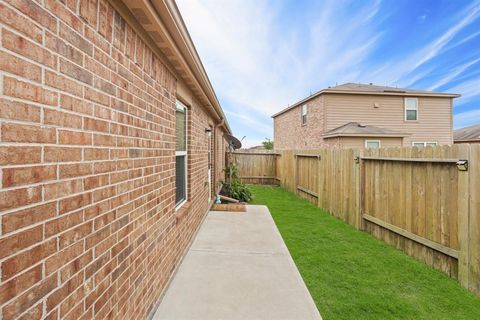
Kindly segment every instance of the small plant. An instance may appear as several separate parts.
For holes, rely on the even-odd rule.
[[[235,163],[231,163],[226,166],[224,170],[226,174],[226,182],[222,188],[222,193],[229,197],[236,199],[243,202],[248,202],[252,200],[252,196],[251,192],[248,187],[241,182],[238,176],[238,169]]]
[[[224,189],[228,196],[243,202],[248,202],[252,200],[252,195],[250,190],[245,184],[241,183],[240,179],[236,178],[237,179],[232,179],[232,181],[231,182],[224,185]]]
[[[234,179],[238,179],[238,169],[235,163],[229,163],[224,169],[224,171],[226,174],[227,183]]]

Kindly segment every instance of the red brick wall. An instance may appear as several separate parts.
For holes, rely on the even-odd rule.
[[[143,319],[151,312],[191,238],[208,209],[207,164],[207,137],[204,130],[212,123],[206,112],[196,104],[189,105],[189,201],[183,210],[175,212],[174,172],[176,79],[106,0],[63,0],[5,0],[0,2],[0,308],[0,319],[78,319],[82,318]]]
[[[324,130],[324,107],[323,96],[321,95],[307,102],[307,123],[302,126],[301,119],[301,105],[294,108],[274,118],[274,145],[276,150],[287,149],[312,149],[321,148],[327,146],[323,141],[322,137]]]

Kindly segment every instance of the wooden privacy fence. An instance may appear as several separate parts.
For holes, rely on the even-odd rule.
[[[480,145],[462,145],[415,148],[370,149],[362,153],[355,149],[326,149],[302,151],[284,150],[275,155],[241,154],[232,153],[230,158],[238,164],[239,173],[247,183],[277,183],[322,208],[331,214],[357,228],[365,231],[458,280],[464,286],[474,292],[480,293]]]
[[[257,153],[236,152],[228,154],[228,161],[237,165],[238,169],[239,177],[243,183],[249,184],[278,185],[278,178],[276,175],[276,157],[280,155],[277,153]]]

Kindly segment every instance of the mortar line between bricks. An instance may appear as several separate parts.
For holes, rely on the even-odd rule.
[[[117,95],[111,95],[93,86],[70,77],[66,74],[60,72],[50,68],[33,60],[30,60],[26,57],[18,54],[5,48],[1,48],[0,51],[2,51],[17,57],[31,63],[35,63],[42,68],[42,75],[44,75],[45,67],[51,70],[54,70],[56,75],[60,75],[64,76],[68,79],[74,81],[84,89],[89,88],[99,92],[107,96],[116,100],[120,100],[127,104],[129,107],[133,107],[153,116],[162,117],[145,109],[140,108],[133,103],[119,99]],[[61,95],[67,95],[85,101],[84,92],[81,97],[66,91],[50,86],[43,81],[40,83],[27,78],[24,78],[18,75],[12,73],[4,72],[8,77],[36,86],[37,86],[60,95],[57,98],[59,99]],[[17,99],[23,101],[29,101],[33,104],[55,108],[68,111],[68,109],[61,108],[58,100],[55,106],[40,104],[36,102],[29,100],[16,97],[5,96],[2,94],[3,97],[7,97],[11,99]],[[115,109],[114,110],[119,113],[145,122],[158,125],[158,123],[135,115],[130,113]],[[148,105],[156,105],[154,104],[150,103],[142,97],[136,95],[131,92],[131,95]],[[113,85],[121,90],[126,91],[109,80],[102,78],[105,81]],[[108,108],[112,107],[109,105],[105,105],[95,102],[91,103]],[[155,98],[154,99],[163,106],[165,103]],[[46,49],[51,53],[55,55],[59,55],[58,53]],[[110,119],[104,119],[105,121],[118,122]],[[125,125],[129,127],[138,128],[130,125]],[[142,89],[135,86],[136,89],[141,90]],[[129,80],[122,77],[125,80],[129,81]],[[103,119],[99,117],[94,118]],[[156,107],[158,109],[162,108]]]
[[[66,127],[62,126],[24,120],[8,119],[1,119],[6,123],[10,123],[24,125],[29,125],[41,128],[42,129],[58,129],[55,131],[67,131],[87,134],[104,136],[107,135],[110,137],[121,138],[127,138],[132,137],[127,135],[121,135],[117,133],[113,133],[102,131],[95,131],[86,129],[71,127]],[[140,128],[140,130],[151,133],[155,133],[163,136],[174,137],[174,134],[170,135],[165,133],[159,133],[158,131],[154,130]],[[102,118],[94,117],[86,117],[84,114],[83,117],[90,118],[96,120],[103,121],[115,124],[120,124],[122,123],[112,120],[107,120]],[[155,139],[138,137],[139,140],[144,141],[164,141],[160,139]],[[92,138],[92,144],[80,145],[81,146],[96,146],[93,142],[93,135]],[[36,143],[39,144],[43,144],[47,145],[51,144],[56,145],[63,145],[56,143]],[[63,112],[51,106],[49,107],[56,111]],[[136,127],[125,125],[125,127],[139,129]],[[29,104],[25,102],[29,100],[23,100],[19,103]],[[79,146],[74,144],[66,144],[68,145]],[[8,96],[0,96],[3,97],[10,97]],[[9,143],[15,143],[14,141]]]
[[[22,209],[33,207],[42,203],[45,202],[61,201],[77,195],[88,193],[100,190],[106,188],[110,187],[117,186],[125,182],[126,181],[121,181],[114,184],[110,184],[99,187],[81,191],[64,196],[46,200],[29,205],[7,210],[2,211],[2,215],[3,215]],[[151,182],[150,184],[146,185],[118,194],[114,196],[103,199],[97,202],[91,204],[98,203],[117,197],[130,193],[130,192],[150,186],[157,182]],[[7,191],[11,191],[19,189],[23,189],[31,187],[33,185],[25,185],[27,186],[22,186],[7,190]],[[43,185],[46,183],[41,183],[32,187],[38,187]],[[147,195],[157,190],[153,190],[148,193],[143,195]],[[158,174],[157,172],[153,174],[146,177],[149,177]],[[144,177],[140,177],[132,180],[134,181],[138,179],[142,179]],[[65,182],[64,180],[59,182]],[[76,180],[75,178],[71,181]],[[93,176],[99,176],[98,175]]]
[[[121,170],[117,170],[101,173],[94,173],[86,175],[80,176],[61,178],[56,178],[51,180],[47,180],[36,183],[31,183],[5,188],[3,188],[3,191],[12,191],[27,188],[35,187],[44,186],[48,187],[55,184],[62,183],[70,182],[78,180],[82,180],[82,184],[84,179],[108,175],[109,180],[111,180],[111,175],[123,174],[129,172],[133,170],[148,169],[154,169],[157,165],[152,166],[142,167]],[[78,193],[90,192],[99,190],[109,186],[117,186],[126,181],[131,180],[135,181],[144,177],[154,177],[160,173],[154,172],[150,174],[140,177],[113,182],[109,181],[109,184],[90,189],[84,190],[64,196],[45,200],[46,201],[57,200],[61,200],[69,197]],[[16,167],[6,167],[2,169],[14,169],[27,167],[28,168],[57,166],[59,168],[62,163],[48,163],[44,164]],[[93,163],[85,163],[90,165]],[[8,210],[4,211],[7,212]]]
[[[109,198],[82,208],[84,209],[73,210],[53,217],[12,231],[5,234],[2,236],[9,236],[20,233],[29,229],[37,227],[46,223],[51,222],[59,218],[61,218],[78,211],[88,209],[94,206],[112,199]],[[109,209],[104,213],[107,213],[120,207],[133,203],[141,197],[147,196],[148,194],[139,197],[131,200],[121,205],[114,208],[109,207]],[[39,242],[30,246],[19,251],[18,252],[26,251],[26,249],[33,248],[37,244],[53,238],[53,236],[47,237],[49,238],[44,238]],[[84,224],[93,221],[94,222],[97,216],[91,218],[83,221],[81,224]],[[79,225],[75,225],[62,231],[62,234],[73,229]],[[95,229],[93,233],[94,233],[106,227],[105,226],[99,229]],[[149,205],[149,201],[143,205],[138,208]],[[54,201],[50,202],[43,203],[40,205],[51,203]],[[120,219],[123,215],[117,219],[112,221],[116,221]],[[3,257],[0,261],[5,260]],[[57,200],[57,208],[59,202]],[[157,205],[158,207],[161,203]],[[2,215],[1,217],[6,215]],[[68,248],[69,246],[65,247]]]

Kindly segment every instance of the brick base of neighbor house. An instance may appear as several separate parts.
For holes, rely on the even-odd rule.
[[[306,124],[301,125],[301,108],[295,108],[288,112],[277,116],[274,120],[274,137],[275,149],[281,150],[288,149],[316,149],[328,147],[331,145],[325,142],[322,136],[324,132],[324,98],[321,96],[309,102],[308,107],[308,119]]]
[[[0,264],[0,319],[144,319],[151,313],[191,239],[209,208],[210,200],[208,185],[206,128],[213,125],[211,117],[199,104],[192,102],[188,107],[188,202],[179,210],[175,212],[175,109],[177,78],[141,39],[136,32],[106,0],[56,1],[5,0],[0,2]],[[222,174],[225,147],[222,143],[222,131],[214,127],[215,189]]]

